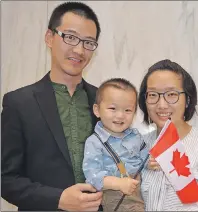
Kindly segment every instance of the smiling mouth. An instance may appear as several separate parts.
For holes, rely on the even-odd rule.
[[[117,125],[123,125],[125,123],[123,122],[118,122],[114,121],[113,123]]]
[[[82,61],[83,60],[72,57],[70,57],[67,59],[76,63],[81,63]]]
[[[158,116],[162,118],[170,118],[172,114],[173,113],[157,113]]]

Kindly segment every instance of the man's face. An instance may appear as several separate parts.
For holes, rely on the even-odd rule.
[[[63,72],[70,76],[76,76],[81,75],[83,70],[90,60],[94,52],[83,48],[83,43],[81,42],[76,46],[69,45],[64,42],[62,37],[55,33],[54,36],[50,29],[46,34],[46,42],[49,48],[51,48],[51,58],[52,70],[54,73],[58,73]],[[84,39],[92,41],[96,41],[97,28],[94,21],[85,18],[75,14],[71,12],[68,12],[63,15],[61,23],[56,29],[63,33],[73,35],[79,37],[80,39]]]

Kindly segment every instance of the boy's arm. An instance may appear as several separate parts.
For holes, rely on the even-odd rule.
[[[99,191],[103,189],[103,181],[104,177],[108,175],[108,171],[104,170],[103,163],[103,154],[102,145],[98,139],[93,135],[92,135],[86,140],[85,145],[84,153],[83,166],[83,170],[86,180],[86,182],[91,184],[92,185]]]
[[[103,182],[103,190],[109,190],[107,189],[116,190],[122,190],[120,189],[121,185],[120,187],[121,182],[121,178],[114,176],[105,176]]]
[[[124,194],[131,195],[134,191],[135,190],[137,185],[138,185],[139,181],[133,179],[129,177],[121,178],[113,176],[105,176],[104,179],[104,185],[103,189],[107,190],[108,189],[114,190],[118,190],[124,193]]]
[[[92,135],[86,140],[85,147],[83,164],[83,168],[84,174],[86,178],[86,182],[91,184],[92,185],[98,190],[106,189],[119,190],[126,194],[132,194],[132,193],[136,187],[136,186],[139,182],[130,178],[126,177],[127,178],[121,178],[114,176],[109,176],[109,175],[108,171],[104,170],[103,163],[103,150],[102,145],[94,135]]]

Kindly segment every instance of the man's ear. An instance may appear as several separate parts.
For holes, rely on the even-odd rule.
[[[46,32],[45,37],[45,41],[46,45],[50,48],[52,48],[52,46],[53,36],[54,36],[52,31],[48,29]]]
[[[97,116],[95,117],[100,118],[99,109],[99,105],[98,104],[94,104],[93,107],[93,113]]]

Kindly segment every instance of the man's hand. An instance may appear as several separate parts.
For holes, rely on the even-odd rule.
[[[83,193],[83,191],[86,192],[86,191],[91,192],[96,192],[96,189],[92,186],[89,184],[85,184],[81,183],[83,184],[77,184],[70,187],[69,187],[62,192],[59,202],[58,209],[60,209],[70,211],[97,211],[102,200],[102,192],[92,193]]]

